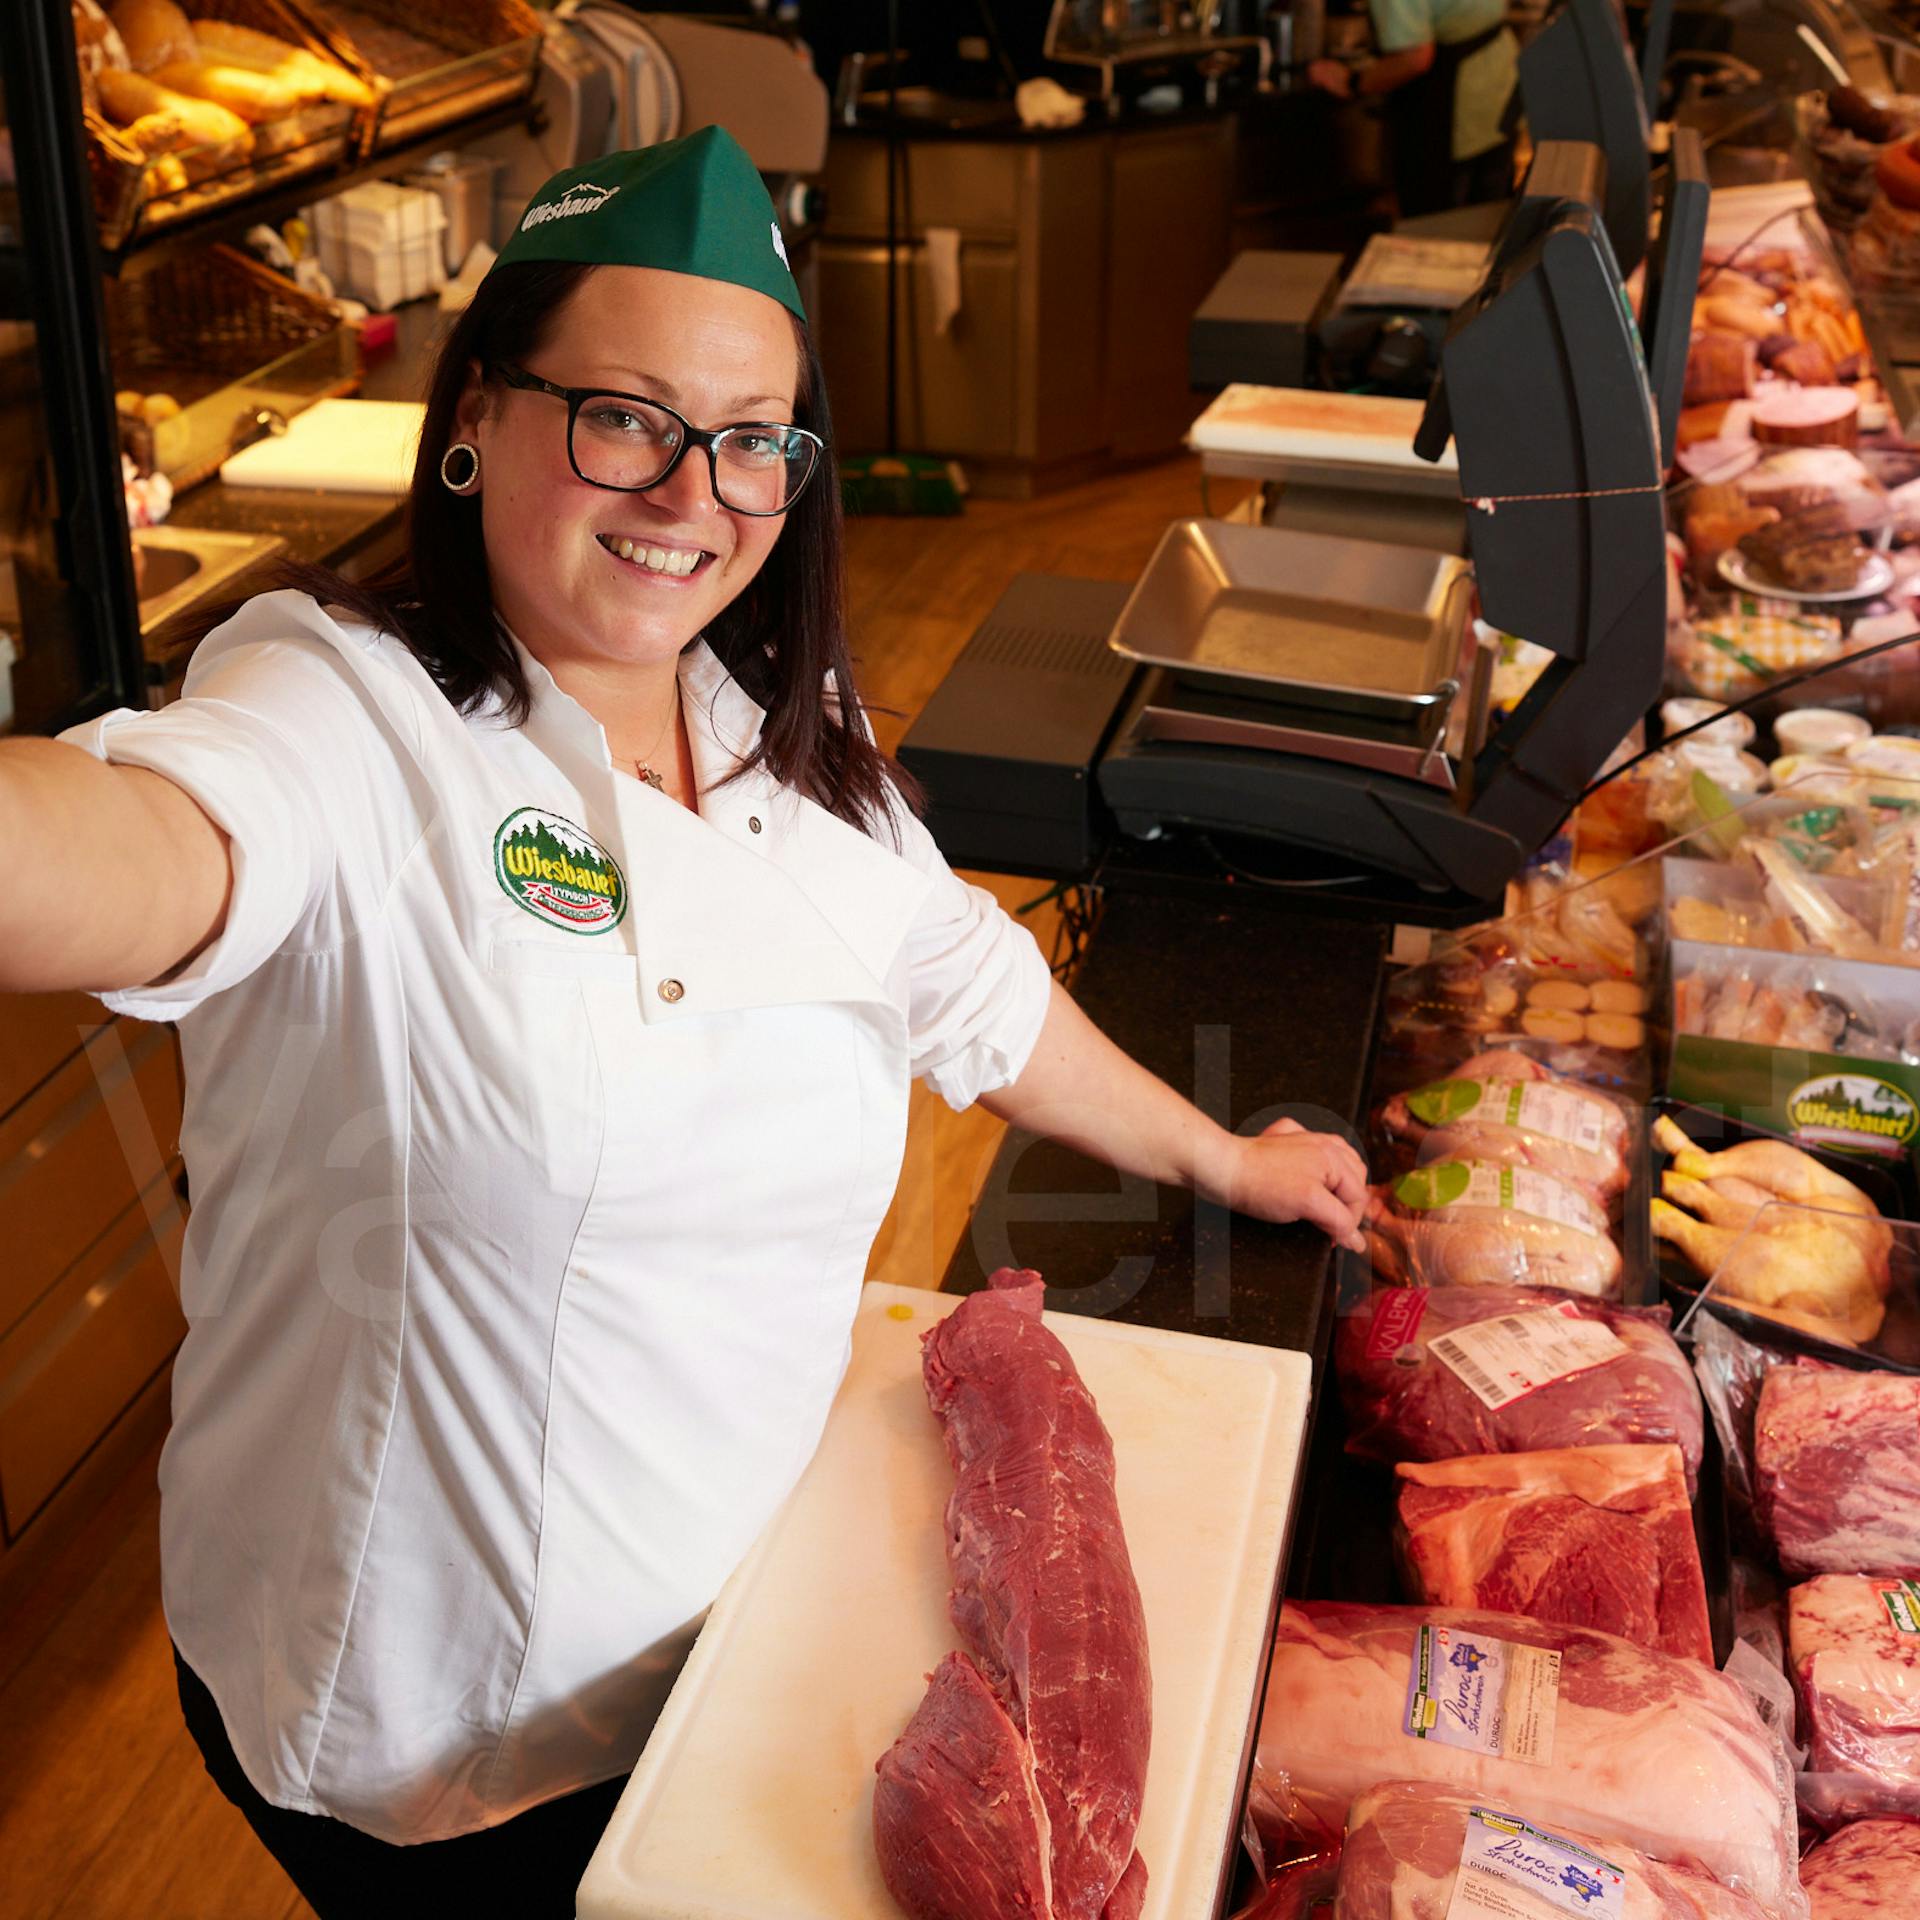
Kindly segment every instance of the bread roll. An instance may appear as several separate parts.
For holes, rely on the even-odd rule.
[[[109,15],[121,38],[132,66],[141,73],[151,73],[167,63],[193,60],[198,56],[194,36],[184,11],[171,0],[119,0]]]
[[[304,98],[332,100],[360,107],[371,107],[376,99],[371,88],[337,63],[269,35],[233,22],[204,19],[193,21],[193,30],[205,59],[262,72],[298,89]]]
[[[243,154],[251,150],[251,135],[245,121],[216,103],[184,96],[139,73],[108,69],[98,77],[103,110],[113,123],[129,129],[151,116],[167,116],[180,125],[182,147],[231,147]]]
[[[189,96],[216,103],[249,123],[257,123],[293,113],[303,103],[300,90],[275,76],[246,68],[197,59],[170,63],[157,68],[152,77],[162,85]]]

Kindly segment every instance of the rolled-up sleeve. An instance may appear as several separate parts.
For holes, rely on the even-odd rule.
[[[1046,1016],[1053,981],[1046,961],[1030,932],[1011,918],[987,890],[962,881],[950,868],[925,827],[916,818],[902,820],[901,852],[935,882],[907,936],[910,988],[908,1020],[913,1074],[926,1079],[957,1112],[1018,1078],[1032,1054]]]
[[[98,994],[109,1010],[152,1020],[178,1020],[211,996],[243,981],[286,944],[322,945],[343,936],[335,884],[340,843],[365,822],[381,780],[369,747],[379,734],[342,664],[325,643],[304,637],[221,647],[209,640],[206,666],[196,655],[182,699],[155,712],[117,709],[66,731],[58,737],[109,763],[157,772],[188,794],[229,838],[233,882],[223,929],[188,965],[152,984]]]

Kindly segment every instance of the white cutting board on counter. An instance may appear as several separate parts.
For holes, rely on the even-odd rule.
[[[1300,462],[1366,466],[1418,474],[1457,473],[1457,455],[1451,442],[1438,463],[1427,463],[1414,452],[1413,443],[1425,410],[1421,401],[1390,396],[1358,395],[1233,383],[1223,391],[1189,429],[1189,443],[1196,451],[1239,454]]]
[[[959,1641],[948,1616],[943,1512],[955,1478],[920,1378],[920,1336],[961,1298],[874,1282],[865,1288],[848,1369],[816,1454],[791,1496],[718,1596],[576,1895],[579,1920],[902,1920],[881,1879],[870,1832],[874,1766],[920,1705],[929,1671]],[[1115,1441],[1118,1500],[1147,1621],[1154,1691],[1151,1759],[1138,1842],[1150,1874],[1143,1920],[1210,1920],[1223,1858],[1236,1841],[1238,1771],[1266,1654],[1266,1633],[1309,1405],[1309,1359],[1296,1352],[1048,1312],[1047,1323],[1073,1356]]]
[[[326,398],[292,418],[284,434],[271,435],[246,447],[222,464],[219,477],[227,486],[323,490],[400,496],[409,488],[425,408],[420,403]]]

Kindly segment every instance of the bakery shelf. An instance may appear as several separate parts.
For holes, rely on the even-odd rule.
[[[301,208],[365,180],[388,177],[446,147],[462,145],[522,124],[539,129],[541,108],[524,98],[457,121],[435,125],[417,138],[327,170],[301,173],[298,177],[212,207],[115,248],[102,248],[101,265],[110,276],[138,272],[184,249],[217,240],[235,240],[258,223],[276,224]]]

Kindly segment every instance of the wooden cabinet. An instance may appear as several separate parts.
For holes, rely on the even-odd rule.
[[[185,1331],[176,1293],[185,1210],[179,1193],[182,1090],[177,1039],[170,1027],[110,1017],[87,995],[0,996],[0,1361],[0,1518],[9,1550],[166,1361]]]
[[[1227,263],[1233,189],[1235,122],[1226,117],[1167,125],[1085,130],[1029,140],[915,139],[902,148],[897,177],[897,396],[901,450],[962,458],[978,492],[1022,496],[1090,474],[1113,460],[1154,456],[1176,449],[1199,406],[1187,388],[1187,330],[1192,314]],[[840,447],[855,452],[885,448],[886,143],[869,135],[837,134],[828,152],[826,221],[818,251],[818,331]]]

